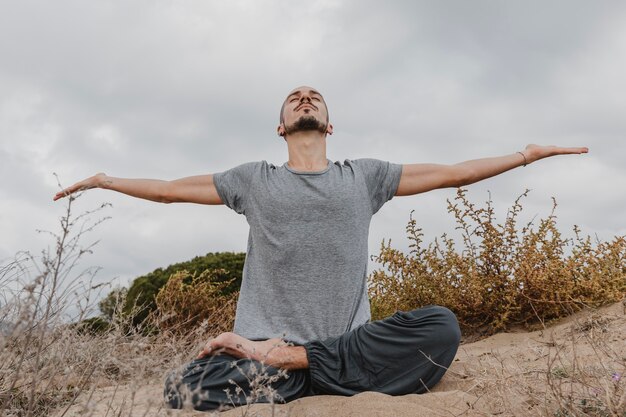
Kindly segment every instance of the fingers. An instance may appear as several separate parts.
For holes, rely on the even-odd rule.
[[[205,348],[201,351],[199,353],[196,357],[196,359],[202,359],[210,356],[214,356],[227,351],[226,350],[225,348],[213,348],[205,346]]]
[[[61,198],[66,197],[76,192],[80,191],[94,188],[98,187],[99,181],[107,175],[103,173],[99,173],[82,181],[76,183],[71,186],[66,188],[59,192],[53,197],[53,201],[56,201]]]
[[[588,151],[590,150],[586,147],[555,147],[557,151],[558,154],[582,154],[590,152]]]
[[[589,151],[590,150],[586,147],[581,147],[579,148],[578,148],[580,152],[577,153],[588,153]]]
[[[205,347],[202,351],[200,351],[196,358],[197,359],[201,359],[211,355],[211,350]]]
[[[53,197],[53,201],[55,201],[61,198],[68,196],[74,192],[72,189],[72,187],[69,187],[59,192]]]
[[[224,351],[224,347],[220,344],[220,340],[217,338],[208,341],[195,359],[201,359],[206,357],[211,356]]]
[[[210,346],[210,342],[207,342],[207,343],[204,347],[199,353],[196,358],[197,359],[201,359],[205,357],[210,356],[212,351],[213,351],[212,347]]]
[[[68,196],[72,193],[70,190],[70,188],[67,188],[55,194],[54,198],[53,196],[53,201],[56,201],[61,198]]]
[[[197,355],[196,359],[201,359],[209,356],[213,356],[224,352],[233,355],[237,355],[241,346],[237,341],[239,339],[244,339],[230,332],[225,332],[212,339],[207,342],[201,352]]]
[[[55,194],[54,198],[53,196],[53,201],[56,201],[61,198],[66,197],[80,190],[84,187],[81,182],[73,185]]]

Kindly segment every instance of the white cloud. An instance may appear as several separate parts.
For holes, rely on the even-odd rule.
[[[440,2],[431,4],[404,2],[352,1],[289,2],[285,0],[169,3],[147,1],[90,3],[66,0],[57,2],[27,1],[5,3],[0,18],[0,192],[1,259],[20,249],[37,250],[42,244],[33,229],[53,228],[64,207],[50,200],[56,189],[55,171],[65,185],[100,171],[116,176],[168,179],[223,170],[246,161],[264,159],[280,164],[287,159],[286,145],[275,133],[282,98],[294,85],[313,84],[324,92],[337,133],[329,138],[329,156],[334,159],[373,157],[402,163],[421,162],[448,163],[515,152],[528,143],[590,146],[589,155],[543,161],[470,187],[472,198],[484,202],[490,189],[496,205],[503,210],[527,187],[533,189],[527,203],[528,216],[548,214],[554,194],[564,229],[577,223],[608,238],[625,230],[621,215],[626,207],[624,151],[624,76],[626,61],[625,7],[620,3],[555,2],[549,3]],[[110,221],[96,233],[101,241],[90,261],[104,267],[99,279],[128,279],[161,266],[211,251],[246,249],[246,220],[223,207],[154,204],[103,191],[90,191],[76,202],[83,210],[111,200]],[[371,222],[370,253],[376,252],[381,239],[389,237],[402,246],[410,209],[431,238],[451,229],[454,223],[446,212],[445,198],[454,198],[454,190],[440,190],[425,195],[394,199]]]

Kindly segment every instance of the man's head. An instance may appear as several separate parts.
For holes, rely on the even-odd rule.
[[[278,127],[278,134],[284,137],[295,132],[308,131],[317,131],[324,134],[332,134],[333,128],[329,121],[329,116],[327,107],[323,97],[318,91],[311,87],[305,86],[301,86],[291,91],[283,103],[280,114],[280,124]]]

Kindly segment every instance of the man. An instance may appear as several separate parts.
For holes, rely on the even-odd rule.
[[[384,320],[371,322],[366,284],[367,266],[367,238],[370,219],[392,196],[408,196],[440,188],[464,186],[549,156],[586,153],[589,149],[528,145],[524,150],[505,156],[473,160],[453,165],[421,164],[399,165],[372,159],[349,160],[333,163],[326,158],[326,137],[333,132],[324,98],[313,88],[304,85],[290,92],[283,104],[277,133],[287,142],[289,161],[281,166],[275,166],[264,161],[244,164],[219,174],[190,177],[172,181],[115,178],[99,173],[56,194],[55,200],[82,189],[103,188],[158,202],[188,202],[204,204],[223,204],[245,216],[250,226],[247,253],[234,330],[210,340],[194,361],[167,378],[165,391],[166,401],[173,407],[180,408],[186,400],[199,410],[216,409],[223,405],[241,405],[251,398],[256,401],[291,400],[307,395],[326,394],[350,395],[369,390],[395,395],[425,392],[439,381],[456,354],[461,335],[454,314],[444,307],[429,306],[409,312],[399,312]],[[274,392],[255,393],[249,377],[263,368]]]

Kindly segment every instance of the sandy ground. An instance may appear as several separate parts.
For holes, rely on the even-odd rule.
[[[454,362],[442,380],[430,393],[419,395],[414,394],[394,397],[368,391],[352,397],[326,396],[309,397],[280,405],[257,404],[213,414],[220,417],[269,416],[277,417],[394,416],[512,416],[552,415],[560,407],[549,394],[561,390],[560,397],[589,404],[599,401],[609,401],[616,384],[626,384],[626,304],[618,303],[593,311],[583,311],[541,330],[503,333],[472,343],[463,343]],[[114,416],[206,416],[211,414],[187,410],[167,410],[162,401],[162,387],[160,381],[143,386],[127,385],[101,388],[80,398],[75,406],[54,415],[103,417]]]

